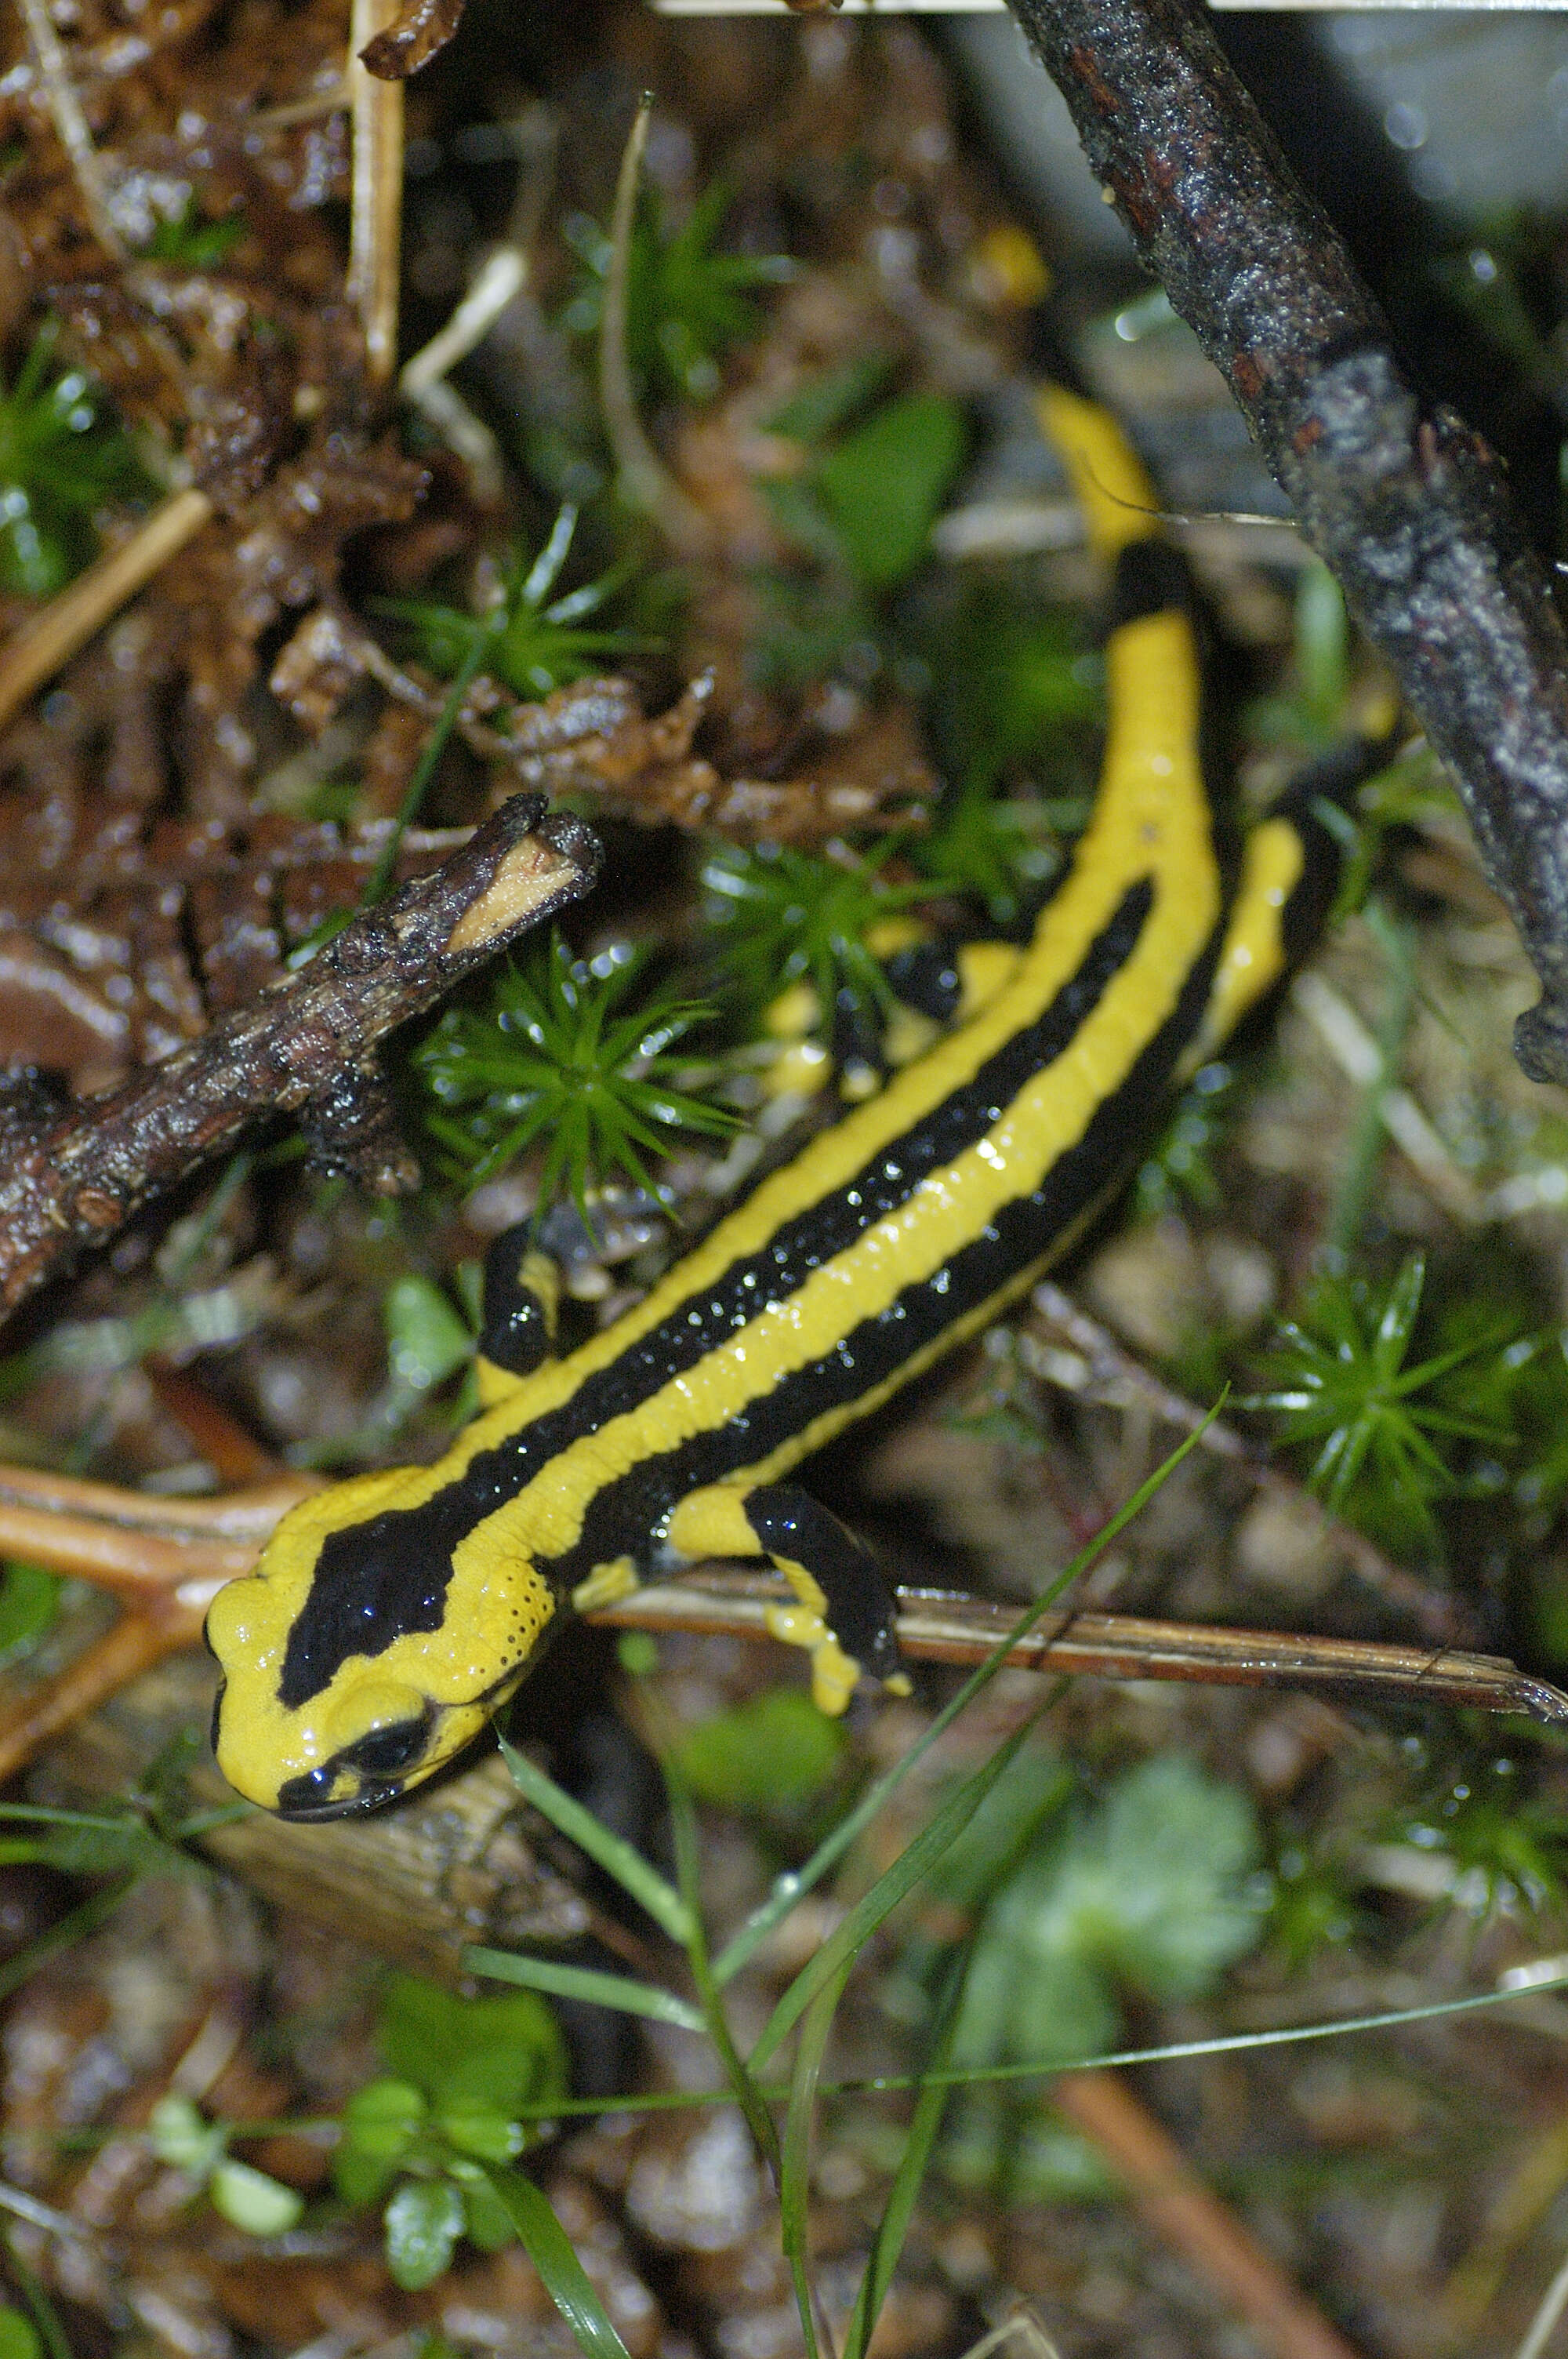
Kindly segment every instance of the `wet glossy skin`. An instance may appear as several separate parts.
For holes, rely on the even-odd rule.
[[[469,1743],[532,1664],[559,1606],[622,1593],[643,1571],[714,1554],[765,1556],[783,1571],[800,1603],[777,1616],[776,1634],[810,1648],[817,1701],[841,1711],[860,1672],[897,1677],[890,1599],[868,1551],[783,1476],[1022,1291],[1078,1233],[1145,1142],[1184,1061],[1206,1051],[1279,973],[1302,849],[1286,821],[1258,830],[1231,906],[1198,754],[1200,674],[1183,567],[1151,524],[1152,491],[1104,413],[1052,394],[1044,416],[1070,465],[1096,543],[1116,565],[1116,618],[1107,646],[1109,728],[1096,816],[1027,945],[989,962],[954,1028],[758,1188],[623,1318],[563,1361],[549,1359],[548,1279],[516,1249],[492,1262],[482,1365],[489,1405],[434,1466],[370,1474],[307,1501],[282,1523],[254,1574],[220,1593],[208,1629],[227,1680],[215,1727],[219,1765],[241,1793],[296,1818],[374,1807],[440,1767]]]

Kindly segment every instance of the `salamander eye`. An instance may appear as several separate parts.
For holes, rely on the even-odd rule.
[[[428,1734],[431,1715],[427,1708],[416,1718],[373,1732],[341,1751],[334,1766],[373,1777],[391,1775],[407,1768],[422,1754]]]
[[[433,1720],[433,1708],[424,1695],[410,1684],[389,1680],[370,1680],[351,1687],[330,1712],[323,1733],[336,1770],[350,1770],[373,1777],[391,1775],[409,1767],[424,1749]]]

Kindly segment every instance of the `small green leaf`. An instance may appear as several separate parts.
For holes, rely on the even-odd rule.
[[[653,199],[640,204],[633,230],[627,285],[627,340],[629,359],[635,373],[660,391],[697,402],[710,400],[720,386],[718,361],[729,348],[757,334],[761,322],[750,296],[752,289],[784,282],[793,273],[787,257],[720,252],[717,244],[732,200],[728,184],[715,179],[702,191],[684,221],[674,227]],[[563,232],[585,267],[562,317],[564,326],[578,333],[597,332],[601,316],[603,286],[610,266],[611,241],[598,223],[583,214],[568,215]]]
[[[515,2239],[516,2232],[511,2217],[495,2192],[484,2169],[477,2168],[471,2181],[465,2173],[461,2182],[469,2239],[481,2252],[496,2252]]]
[[[214,2208],[233,2224],[254,2237],[282,2235],[297,2224],[304,2209],[304,2198],[296,2190],[250,2165],[226,2158],[214,2168],[207,2191]]]
[[[630,2359],[623,2343],[611,2322],[546,2196],[534,2183],[514,2171],[491,2170],[489,2179],[496,2198],[508,2215],[539,2276],[586,2359]]]
[[[447,2270],[465,2223],[465,2207],[458,2189],[445,2179],[435,2180],[405,2180],[391,2198],[384,2215],[388,2269],[395,2284],[405,2291],[417,2291],[432,2283]]]
[[[31,1563],[15,1560],[6,1563],[0,1574],[0,1660],[35,1644],[49,1629],[58,1610],[60,1576]]]
[[[191,2100],[181,2094],[170,2092],[156,2102],[148,2120],[148,2137],[152,2151],[159,2161],[205,2181],[223,2154],[225,2140],[222,2129],[209,2123]]]
[[[343,2111],[342,2133],[333,2155],[333,2182],[345,2201],[357,2207],[373,2203],[388,2189],[424,2125],[427,2108],[419,2089],[405,2082],[384,2077],[372,2081],[351,2096]]]
[[[377,600],[373,610],[407,626],[417,653],[438,672],[448,678],[471,677],[481,669],[503,680],[520,699],[534,700],[609,666],[625,654],[648,651],[649,643],[630,631],[581,626],[624,582],[624,573],[613,573],[556,600],[549,596],[570,553],[579,511],[568,504],[560,509],[550,535],[535,558],[521,548],[514,549],[500,604],[480,616],[431,602]]]
[[[42,2359],[42,2346],[37,2331],[30,2321],[19,2309],[8,2304],[0,2308],[0,2359]]]
[[[1257,1872],[1261,1846],[1249,1797],[1177,1753],[1145,1761],[1119,1779],[1098,1811],[1074,1825],[1048,1849],[1032,1853],[991,1904],[973,1960],[955,2050],[959,2064],[979,2065],[1004,2057],[1061,2057],[1065,2063],[1104,2051],[1117,2031],[1113,1984],[1165,2005],[1195,1998],[1211,1987],[1222,1969],[1257,1945],[1269,1898]]]
[[[736,1709],[695,1725],[682,1739],[676,1758],[681,1776],[699,1798],[737,1810],[788,1810],[814,1796],[830,1779],[842,1759],[845,1741],[840,1725],[818,1712],[800,1688],[777,1688],[765,1690]]]
[[[1520,1342],[1507,1319],[1477,1332],[1472,1324],[1460,1342],[1411,1365],[1405,1365],[1420,1314],[1425,1278],[1424,1256],[1410,1254],[1381,1297],[1364,1277],[1323,1280],[1313,1289],[1300,1320],[1281,1322],[1269,1365],[1273,1388],[1243,1405],[1275,1411],[1284,1442],[1316,1447],[1309,1480],[1334,1509],[1393,1541],[1439,1543],[1433,1503],[1458,1488],[1451,1461],[1452,1444],[1467,1440],[1494,1451],[1509,1449],[1515,1438],[1509,1427],[1475,1411],[1475,1404],[1509,1406],[1513,1386],[1498,1379],[1511,1373],[1497,1364]],[[1453,1380],[1461,1367],[1468,1372],[1461,1386]]]
[[[881,872],[894,846],[890,839],[866,856],[831,857],[769,845],[715,848],[701,872],[718,966],[729,993],[741,995],[760,1015],[794,982],[809,982],[816,994],[818,1032],[859,1009],[878,1015],[892,1004],[888,978],[868,939],[875,926],[930,895],[924,885],[890,885]]]
[[[568,2083],[566,2050],[555,2016],[540,2000],[524,1993],[479,1998],[460,1997],[411,1974],[392,1976],[384,1998],[379,2035],[383,2054],[392,2071],[425,2091],[438,2111],[460,2115],[498,2114],[510,2121],[516,2107],[564,2096]]]
[[[146,257],[198,272],[213,269],[221,264],[247,232],[244,218],[235,213],[211,221],[203,218],[193,192],[179,220],[160,219],[141,251]]]
[[[822,442],[862,409],[887,378],[892,364],[884,354],[865,353],[814,378],[762,420],[765,432],[812,446]]]
[[[1295,602],[1294,656],[1303,717],[1314,739],[1328,742],[1342,727],[1348,684],[1348,624],[1343,594],[1334,576],[1321,561],[1311,560],[1303,571]]]
[[[885,591],[905,579],[920,562],[943,497],[963,461],[968,433],[963,414],[954,404],[936,395],[908,395],[889,403],[819,460],[815,477],[852,571],[871,588]]]
[[[484,2161],[503,2164],[511,2161],[524,2149],[524,2135],[520,2125],[503,2113],[479,2109],[459,2110],[447,2106],[436,2116],[433,2126],[460,2154]],[[533,2102],[530,2097],[520,2097],[519,2102]]]
[[[471,1355],[474,1339],[442,1289],[429,1279],[412,1273],[395,1281],[383,1299],[383,1319],[387,1339],[390,1373],[396,1383],[411,1390],[422,1391],[439,1385]]]
[[[49,599],[90,561],[96,547],[93,519],[100,511],[116,503],[146,499],[154,489],[129,440],[107,409],[102,395],[82,372],[72,367],[50,378],[55,332],[51,323],[38,335],[8,391],[0,387],[0,590],[37,601]]]

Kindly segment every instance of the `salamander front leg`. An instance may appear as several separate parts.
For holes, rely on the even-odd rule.
[[[554,1354],[559,1281],[555,1263],[532,1245],[530,1223],[519,1224],[496,1236],[486,1254],[482,1284],[482,1317],[476,1371],[481,1405],[492,1408]]]
[[[769,1608],[768,1626],[773,1636],[810,1650],[814,1701],[827,1714],[842,1713],[860,1676],[877,1677],[896,1692],[908,1693],[908,1682],[900,1668],[891,1593],[873,1553],[823,1506],[794,1485],[763,1486],[746,1492],[720,1485],[693,1494],[674,1512],[667,1536],[671,1548],[690,1560],[710,1555],[766,1556],[784,1577],[799,1603]]]

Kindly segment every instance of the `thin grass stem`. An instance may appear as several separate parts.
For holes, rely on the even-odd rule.
[[[625,498],[651,517],[678,554],[695,559],[708,552],[713,538],[706,517],[674,480],[645,433],[638,413],[629,351],[628,319],[633,234],[642,168],[654,100],[646,92],[639,102],[620,168],[610,231],[611,251],[603,289],[600,348],[600,395],[605,428]]]
[[[916,1765],[1004,1666],[1012,1648],[1020,1645],[1068,1587],[1088,1570],[1141,1511],[1204,1435],[1223,1405],[1223,1398],[1141,1485],[993,1647],[907,1754],[871,1787],[800,1870],[777,1879],[769,1896],[713,1963],[714,1979],[721,1985],[730,1980],[797,1903],[846,1852]]]
[[[735,2045],[710,1960],[700,1909],[700,1866],[695,1813],[688,1789],[665,1752],[661,1752],[661,1765],[666,1786],[679,1888],[690,1916],[690,1929],[686,1946],[693,1977],[708,2030],[733,2093],[776,2187],[782,2185],[783,2161],[776,2128],[764,2096]]]
[[[586,1809],[508,1742],[501,1738],[499,1747],[514,1783],[526,1799],[622,1886],[675,1942],[687,1947],[692,1929],[692,1912],[679,1893],[643,1856],[633,1844],[611,1832]]]

